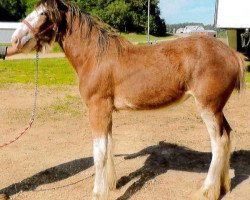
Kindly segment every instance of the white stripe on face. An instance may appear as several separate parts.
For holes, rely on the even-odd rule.
[[[45,7],[42,5],[40,6],[35,10],[30,13],[25,19],[26,20],[33,26],[31,27],[35,27],[37,24],[39,20],[39,16],[45,11],[46,11]]]
[[[27,43],[33,36],[31,32],[30,31],[29,27],[23,23],[20,24],[20,25],[15,31],[12,36],[12,40],[16,38],[18,38],[20,41],[21,45],[23,45]],[[46,10],[44,6],[41,5],[35,10],[30,13],[25,19],[32,27],[36,27],[36,26],[39,21],[39,16]]]

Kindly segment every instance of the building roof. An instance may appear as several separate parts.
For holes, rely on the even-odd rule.
[[[21,23],[19,22],[0,22],[0,29],[14,29],[18,28]]]
[[[193,31],[192,32],[196,33],[194,32],[198,33],[196,32],[201,32],[214,33],[218,33],[216,31],[212,30],[195,30]]]
[[[187,26],[184,28],[184,32],[187,33],[191,32],[196,31],[204,30],[205,29],[201,26]]]
[[[179,28],[175,31],[178,32],[183,32],[184,30],[184,28]]]

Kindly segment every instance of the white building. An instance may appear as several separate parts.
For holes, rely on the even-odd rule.
[[[217,28],[222,28],[227,30],[228,40],[229,45],[236,50],[242,52],[250,58],[250,11],[249,13],[250,7],[250,1],[248,0],[239,0],[235,1],[231,0],[232,1],[226,0],[217,0],[216,9],[216,13],[215,24]]]
[[[206,30],[201,26],[186,26],[183,31],[183,33],[188,33],[186,34],[193,32],[198,32]]]
[[[179,28],[179,30],[178,28],[176,32],[173,33],[180,34],[184,32],[184,28]]]
[[[213,37],[216,37],[217,36],[217,32],[213,30],[205,30],[204,27],[200,26],[187,26],[184,28],[179,28],[176,32],[177,35],[181,37],[185,37],[191,35],[209,35]]]
[[[0,22],[0,43],[2,43],[7,44],[11,42],[11,37],[15,30],[19,27],[20,23],[14,22]]]

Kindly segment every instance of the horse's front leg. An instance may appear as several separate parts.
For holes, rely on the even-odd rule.
[[[114,187],[115,182],[115,176],[113,158],[111,154],[112,152],[112,138],[111,134],[112,124],[112,112],[113,108],[112,103],[109,99],[97,99],[89,102],[89,118],[91,126],[93,137],[93,149],[95,169],[95,178],[93,192],[93,200],[105,200],[109,199],[109,188]]]

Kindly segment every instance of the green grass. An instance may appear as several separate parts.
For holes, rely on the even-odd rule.
[[[56,111],[55,112],[71,114],[69,115],[73,116],[77,116],[81,114],[82,100],[79,96],[66,95],[63,99],[58,99],[55,104],[54,104],[50,106],[52,110]]]
[[[52,51],[50,52],[54,53],[58,53],[62,52],[62,49],[58,43],[56,43],[53,47]]]
[[[0,43],[0,46],[10,46],[12,44],[6,43]]]
[[[220,30],[219,32],[218,30],[217,37],[220,38],[226,39],[227,38],[227,34],[225,30]]]
[[[122,33],[120,34],[131,42],[134,43],[147,43],[147,35],[141,34],[132,33],[126,34],[127,33]],[[162,37],[150,36],[150,39],[153,43],[156,39],[156,41],[162,40],[166,40],[168,39],[177,38],[174,36],[168,36]]]
[[[51,59],[40,59],[39,64],[39,85],[73,85],[77,84],[77,79],[73,69],[70,65],[66,58],[56,58]],[[22,83],[25,84],[34,83],[35,69],[35,60],[7,60],[3,61],[0,61],[0,84]]]

